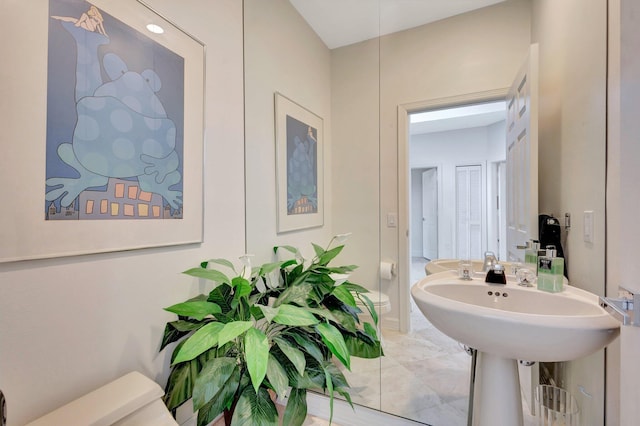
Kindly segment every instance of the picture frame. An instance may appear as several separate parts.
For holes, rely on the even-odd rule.
[[[20,209],[8,209],[0,224],[0,263],[7,262],[200,243],[203,239],[203,180],[205,45],[140,1],[95,0],[90,3],[78,0],[35,0],[29,6],[15,3],[16,16],[31,15],[34,30],[20,41],[20,49],[37,53],[33,60],[17,54],[13,59],[21,75],[17,79],[33,82],[20,96],[10,96],[11,109],[0,112],[9,119],[8,138],[26,139],[32,142],[9,151],[9,159],[0,172],[0,178],[12,180],[20,184],[1,186],[0,196],[15,201]],[[22,26],[17,21],[15,31],[19,34]]]
[[[323,119],[319,116],[280,93],[275,92],[276,175],[277,185],[277,232],[281,233],[322,226],[324,222],[324,179],[323,158],[324,144]]]

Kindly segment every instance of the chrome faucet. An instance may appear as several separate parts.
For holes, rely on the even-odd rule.
[[[486,272],[493,269],[496,265],[497,261],[496,257],[494,253],[490,251],[486,251],[484,254],[484,261],[482,271]]]

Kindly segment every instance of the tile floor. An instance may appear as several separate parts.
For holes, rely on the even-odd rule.
[[[405,335],[393,330],[383,329],[383,348],[386,355],[380,359],[368,360],[352,358],[352,371],[344,373],[351,386],[351,396],[354,403],[429,425],[440,426],[467,426],[469,383],[471,358],[460,344],[439,331],[426,320],[412,300],[411,331]],[[412,283],[423,277],[426,259],[414,259],[412,266]],[[533,419],[527,418],[524,425],[533,424]]]

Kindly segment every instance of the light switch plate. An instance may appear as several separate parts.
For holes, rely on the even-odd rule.
[[[387,227],[392,228],[398,227],[397,226],[397,214],[395,213],[387,213]]]
[[[594,211],[584,211],[583,218],[583,238],[584,242],[589,243],[593,243],[594,237]]]

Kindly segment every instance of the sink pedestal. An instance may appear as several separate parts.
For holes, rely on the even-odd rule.
[[[504,358],[490,353],[478,352],[477,371],[474,394],[473,426],[523,426],[523,415],[517,361],[513,359]]]

